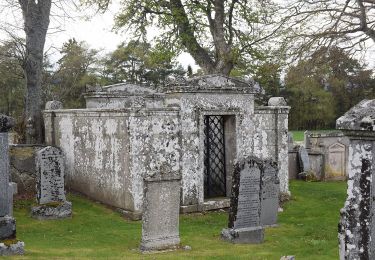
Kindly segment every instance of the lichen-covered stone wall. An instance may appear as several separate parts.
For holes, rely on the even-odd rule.
[[[146,173],[150,174],[154,171],[159,171],[163,166],[163,162],[167,162],[171,165],[179,164],[179,153],[174,152],[179,143],[179,139],[175,137],[164,143],[160,143],[150,138],[150,132],[161,135],[167,135],[171,126],[179,125],[176,109],[160,110],[94,110],[86,109],[84,110],[65,110],[45,111],[44,115],[46,122],[53,126],[54,145],[60,147],[65,154],[67,174],[66,182],[69,187],[107,204],[132,212],[134,218],[138,218],[142,211],[143,179]],[[158,164],[147,161],[147,154],[152,154]],[[172,131],[178,131],[179,127],[174,127]],[[173,132],[174,137],[178,134]]]
[[[46,111],[44,115],[46,123],[53,120],[54,143],[48,143],[51,145],[55,145],[61,148],[66,158],[66,182],[69,187],[73,189],[81,192],[95,199],[116,207],[132,210],[137,210],[134,205],[133,190],[135,185],[130,181],[129,166],[129,144],[128,125],[129,127],[128,113],[121,111],[77,110],[58,110],[54,111]]]

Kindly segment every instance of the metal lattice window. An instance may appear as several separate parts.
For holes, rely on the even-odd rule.
[[[224,117],[215,115],[204,116],[204,131],[205,135],[204,142],[204,194],[205,198],[215,197],[226,196],[226,173],[225,160]]]

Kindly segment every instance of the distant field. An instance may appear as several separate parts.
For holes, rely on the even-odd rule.
[[[307,130],[293,131],[292,129],[293,139],[295,141],[303,141],[304,139],[304,132]],[[332,129],[328,130],[308,130],[311,132],[329,132],[336,131],[335,129]]]

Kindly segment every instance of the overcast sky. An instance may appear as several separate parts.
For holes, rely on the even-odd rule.
[[[58,50],[64,42],[73,37],[79,41],[86,41],[90,47],[101,51],[101,55],[113,51],[122,41],[129,41],[129,39],[124,32],[115,32],[112,30],[114,23],[114,18],[119,9],[119,0],[114,0],[108,11],[103,14],[98,13],[94,15],[94,9],[79,13],[74,13],[72,9],[65,10],[69,13],[73,13],[74,18],[59,18],[64,17],[60,9],[54,6],[51,12],[57,14],[51,20],[50,27],[46,42],[45,49],[50,55],[52,62],[56,62],[60,56]],[[0,10],[0,20],[2,23],[5,19],[12,27],[19,28],[20,33],[23,33],[22,29],[22,17],[13,10],[7,11]],[[188,65],[192,65],[194,69],[197,69],[194,60],[189,54],[184,53],[176,59],[186,68]],[[375,51],[373,50],[367,53],[368,57],[366,60],[372,68],[374,68],[375,62],[373,58]],[[150,39],[157,34],[157,30],[152,30],[149,33]],[[91,14],[88,18],[84,18],[82,14]],[[4,37],[4,34],[2,35],[0,30],[0,37]],[[55,27],[59,27],[58,31]]]
[[[73,8],[67,8],[66,12],[72,14],[72,18],[63,17],[61,8],[53,6],[51,12],[53,14],[50,24],[45,46],[45,50],[50,56],[51,61],[55,62],[60,58],[59,51],[63,43],[68,41],[69,39],[74,38],[78,41],[86,41],[91,48],[101,50],[101,55],[114,50],[118,45],[124,41],[130,41],[124,32],[113,32],[114,18],[119,9],[118,0],[114,0],[108,11],[103,14],[95,12],[94,8],[81,13],[75,12]],[[18,28],[19,34],[23,36],[22,24],[23,26],[22,16],[15,10],[0,10],[0,22],[6,21],[9,25],[5,27],[13,32]],[[176,59],[186,68],[189,64],[196,68],[194,60],[189,54],[184,53]],[[157,34],[156,30],[149,32],[151,38]],[[7,35],[0,31],[0,37],[3,38]],[[0,9],[2,7],[0,3]]]

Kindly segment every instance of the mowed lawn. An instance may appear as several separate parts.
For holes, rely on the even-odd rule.
[[[282,255],[295,255],[297,260],[316,259],[338,259],[337,225],[339,218],[339,210],[344,204],[346,189],[346,182],[332,182],[328,183],[291,181],[292,200],[284,206],[284,212],[279,214],[279,227],[266,229],[264,243],[257,245],[236,245],[225,242],[220,239],[220,231],[227,225],[227,214],[223,212],[211,212],[203,214],[180,215],[180,232],[182,244],[191,246],[192,250],[182,250],[151,254],[141,254],[138,249],[141,237],[141,222],[125,220],[120,214],[111,210],[100,204],[76,195],[69,195],[69,199],[73,202],[74,214],[72,220],[40,221],[30,219],[28,211],[31,201],[20,201],[16,202],[15,215],[17,222],[18,238],[26,243],[26,256],[14,258],[27,259],[272,259],[279,260]]]

